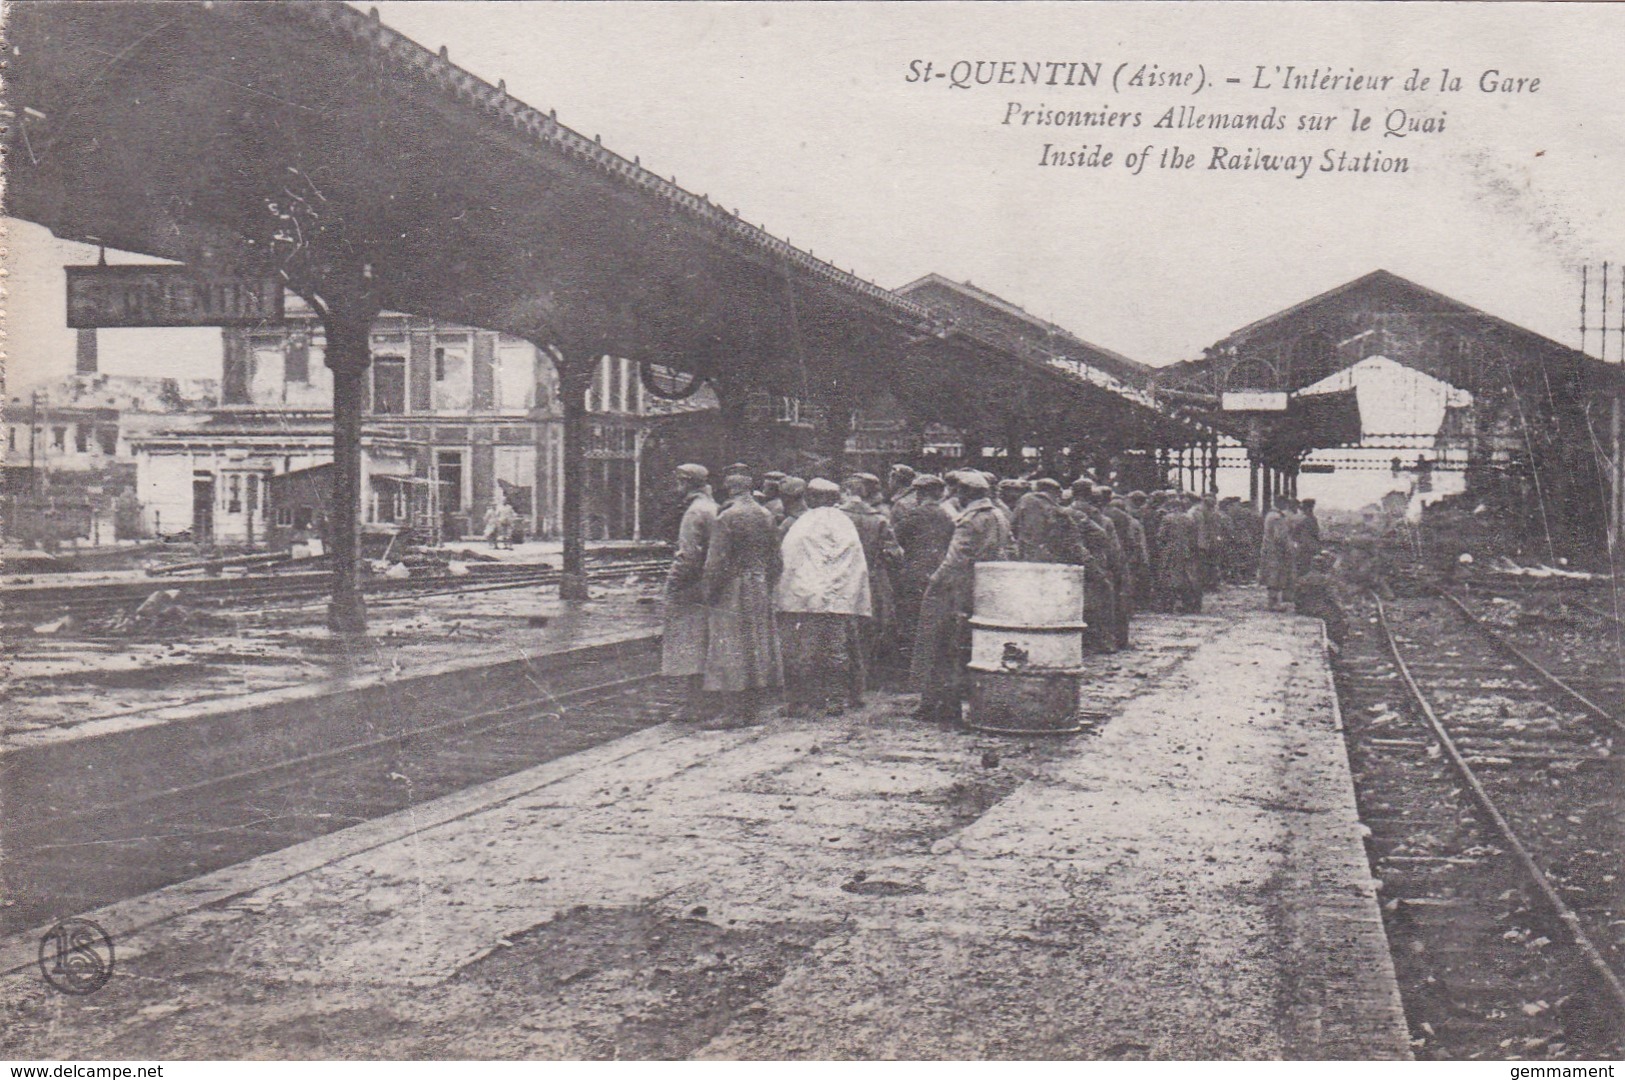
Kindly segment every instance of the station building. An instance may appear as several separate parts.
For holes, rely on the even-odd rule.
[[[3,482],[0,486],[0,514],[5,536],[31,547],[80,542],[102,543],[138,537],[143,531],[137,492],[138,457],[135,447],[145,436],[160,430],[180,430],[203,422],[220,397],[218,380],[131,376],[97,372],[93,352],[87,364],[81,347],[80,371],[20,391],[6,398],[4,411]]]
[[[396,313],[382,313],[373,324],[367,421],[362,436],[363,521],[376,531],[410,528],[426,539],[441,540],[483,535],[488,514],[504,499],[516,512],[526,536],[546,538],[558,535],[561,521],[563,427],[556,372],[550,354],[527,341],[499,333]],[[272,529],[293,526],[293,509],[270,506],[265,489],[268,479],[332,462],[331,371],[324,365],[322,324],[303,302],[290,295],[284,324],[224,331],[219,405],[193,423],[150,433],[134,441],[144,525],[152,535],[190,531],[195,538],[230,545],[261,545]],[[632,361],[605,356],[589,391],[587,525],[590,538],[635,538],[644,530],[643,447],[657,420],[683,421],[716,409],[715,397],[704,390],[683,401],[667,401],[647,392]]]

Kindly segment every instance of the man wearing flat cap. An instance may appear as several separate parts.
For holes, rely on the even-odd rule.
[[[1041,478],[1035,482],[1033,490],[1022,495],[1012,511],[1012,531],[1018,559],[1022,561],[1083,565],[1084,552],[1080,538],[1067,511],[1060,504],[1060,484],[1052,478]]]
[[[779,486],[783,515],[777,526],[781,541],[798,518],[807,511],[808,506],[804,499],[809,486],[807,480],[794,476],[786,476]]]
[[[1025,481],[1018,479],[1002,479],[997,484],[995,504],[997,509],[1000,505],[1008,512],[1013,531],[1016,506],[1029,491],[1029,486]]]
[[[930,578],[922,601],[920,621],[913,654],[911,675],[921,695],[919,717],[939,724],[960,722],[965,681],[963,648],[966,617],[971,613],[975,563],[1008,559],[1012,546],[1010,530],[992,506],[989,483],[982,474],[968,471],[960,474],[959,485],[967,504],[957,517],[947,553]]]
[[[999,498],[999,488],[1002,482],[995,474],[985,471],[981,471],[976,474],[982,477],[987,487],[990,507],[1001,519],[1007,528],[1011,527],[1013,518],[1010,507]]]
[[[685,682],[686,702],[678,718],[696,721],[707,718],[710,708],[702,686],[707,652],[709,612],[701,582],[719,510],[710,492],[706,467],[684,463],[675,470],[675,480],[682,493],[684,505],[675,554],[666,582],[661,674]]]
[[[785,512],[782,494],[782,484],[787,475],[782,471],[772,470],[764,474],[761,489],[761,503],[773,516],[775,527],[782,523]]]
[[[908,465],[899,463],[892,466],[888,473],[889,497],[883,510],[893,522],[895,528],[897,516],[901,511],[912,508],[917,502],[917,496],[913,488],[913,482],[918,474]]]
[[[729,718],[743,724],[755,719],[763,693],[782,687],[782,659],[773,608],[773,590],[781,570],[780,539],[769,512],[754,498],[752,477],[747,473],[732,473],[723,480],[728,499],[718,513],[703,573],[703,585],[709,608],[708,633],[704,683],[705,691],[721,695]]]
[[[954,532],[954,517],[941,505],[946,486],[941,477],[923,473],[912,480],[910,501],[895,503],[893,528],[898,542],[905,554],[896,578],[895,589],[900,661],[911,669],[914,643],[918,630],[921,603],[931,574],[941,565]]]
[[[892,575],[902,562],[903,552],[896,539],[890,520],[870,502],[879,480],[870,474],[852,474],[842,486],[843,498],[838,506],[851,520],[859,536],[867,567],[872,601],[871,616],[862,623],[865,669],[877,682],[884,678],[895,678],[896,636],[895,603]],[[854,700],[853,706],[861,704],[861,700]]]

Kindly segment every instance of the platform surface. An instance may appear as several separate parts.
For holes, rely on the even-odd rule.
[[[1091,660],[1089,705],[1106,714],[1093,733],[1054,740],[1003,738],[921,725],[907,714],[910,698],[877,694],[861,713],[715,732],[668,724],[92,914],[117,939],[119,971],[98,993],[77,999],[48,990],[34,966],[38,931],[0,942],[7,1055],[85,1058],[211,1057],[1194,1058],[1405,1058],[1409,1043],[1367,865],[1318,622],[1260,611],[1254,590],[1231,590],[1208,616],[1149,616],[1136,625],[1137,649]]]

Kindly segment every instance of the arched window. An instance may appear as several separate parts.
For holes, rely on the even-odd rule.
[[[1223,389],[1230,392],[1253,391],[1272,391],[1280,389],[1278,373],[1273,365],[1261,357],[1242,357],[1229,367],[1223,381]]]

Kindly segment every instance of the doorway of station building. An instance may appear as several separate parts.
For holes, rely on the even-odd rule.
[[[193,542],[199,544],[212,543],[214,534],[215,479],[211,473],[194,473],[192,500],[192,534]]]
[[[469,524],[466,510],[465,487],[466,479],[463,464],[463,453],[459,450],[438,450],[434,451],[436,487],[435,491],[441,537],[442,541],[460,539],[469,533]]]

